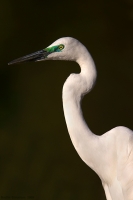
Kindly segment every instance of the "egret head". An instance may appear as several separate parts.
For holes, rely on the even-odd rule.
[[[69,37],[65,37],[57,40],[49,46],[48,47],[36,52],[22,57],[14,60],[7,64],[10,64],[8,65],[14,64],[31,61],[35,61],[35,62],[39,61],[48,60],[69,60],[76,61],[78,59],[78,55],[80,51],[79,51],[78,47],[80,43],[81,44],[79,41],[73,38]]]

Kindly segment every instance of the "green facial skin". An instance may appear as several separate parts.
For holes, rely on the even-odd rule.
[[[57,52],[61,52],[64,48],[64,45],[62,44],[59,45],[50,47],[43,49],[49,53]]]
[[[9,65],[13,64],[26,62],[31,61],[40,61],[45,59],[45,57],[46,59],[48,55],[55,52],[61,52],[64,48],[65,46],[63,44],[59,44],[61,45],[58,45],[46,48],[40,51],[38,51],[34,53],[24,56],[20,58],[16,59],[9,63]]]

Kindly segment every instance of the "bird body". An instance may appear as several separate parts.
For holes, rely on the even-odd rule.
[[[79,65],[82,71],[78,74],[71,74],[67,79],[63,87],[63,104],[64,114],[69,134],[73,144],[77,152],[83,161],[91,168],[97,173],[101,180],[104,188],[107,200],[133,200],[133,131],[125,127],[120,126],[112,129],[104,134],[100,136],[94,134],[89,128],[84,120],[81,108],[81,101],[84,95],[88,93],[92,88],[95,82],[96,76],[96,70],[95,65],[91,56],[85,46],[75,39],[68,37],[59,39],[45,49],[21,58],[15,60],[8,64],[12,64],[29,60],[35,61],[46,60],[65,60],[76,61]]]

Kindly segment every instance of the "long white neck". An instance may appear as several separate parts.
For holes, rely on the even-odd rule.
[[[95,145],[97,142],[97,136],[91,132],[91,131],[88,127],[83,117],[81,107],[80,105],[82,97],[88,92],[90,91],[95,81],[96,77],[96,71],[94,63],[89,53],[85,47],[84,46],[80,49],[82,49],[81,54],[76,61],[80,66],[81,70],[81,74],[71,74],[67,79],[63,87],[63,105],[65,118],[69,134],[73,144],[80,157],[81,157],[83,161],[96,171],[94,166],[95,164],[94,157],[95,156],[91,153],[95,151]],[[90,152],[85,152],[85,149],[88,149],[89,146]]]

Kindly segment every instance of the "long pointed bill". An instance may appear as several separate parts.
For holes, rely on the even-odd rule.
[[[34,53],[21,57],[12,61],[7,64],[9,65],[16,64],[26,62],[35,61],[33,62],[44,60],[49,54],[50,53],[46,51],[48,50],[42,50],[38,51]]]

